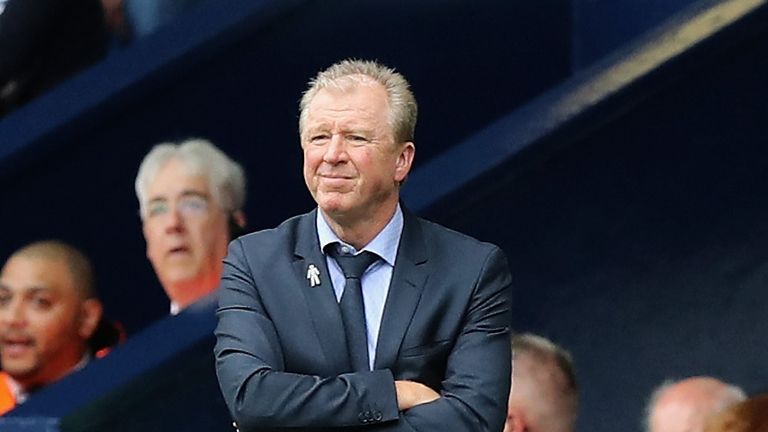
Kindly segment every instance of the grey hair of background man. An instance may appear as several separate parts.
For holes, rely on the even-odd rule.
[[[545,405],[549,407],[548,412],[557,413],[557,417],[546,420],[556,422],[562,426],[557,430],[574,430],[578,408],[579,390],[574,369],[572,357],[569,352],[544,337],[529,333],[521,333],[512,335],[513,374],[512,391],[514,392],[515,385],[514,378],[514,362],[524,356],[529,356],[538,367],[550,367],[555,366],[562,374],[563,381],[558,384],[550,381],[549,385],[557,387],[551,389],[554,393],[554,397],[543,400],[532,400],[528,402],[540,405]],[[534,399],[544,398],[544,392],[537,392],[537,395],[529,395]],[[533,385],[548,385],[542,382]]]
[[[394,134],[395,143],[413,142],[418,110],[415,98],[406,79],[393,69],[374,61],[347,59],[339,62],[320,72],[309,82],[308,87],[300,102],[300,112],[299,125],[300,133],[303,137],[307,114],[307,109],[312,100],[320,90],[330,88],[345,91],[367,82],[376,82],[382,85],[386,90],[390,112],[389,122]]]
[[[190,175],[201,175],[207,177],[213,198],[224,211],[231,213],[242,209],[245,201],[246,191],[246,181],[242,167],[207,140],[194,138],[177,143],[168,142],[155,145],[141,163],[135,182],[135,188],[140,207],[140,213],[143,220],[146,216],[148,200],[147,194],[149,187],[162,167],[171,160],[177,160],[183,163]]]
[[[722,411],[730,406],[748,399],[746,393],[740,388],[732,384],[722,383],[715,379],[710,377],[693,377],[680,380],[667,379],[653,391],[645,408],[644,425],[646,432],[652,431],[651,420],[654,410],[662,396],[672,387],[682,382],[688,380],[697,379],[714,381],[722,384],[722,390],[718,392],[717,397],[712,401],[714,405],[712,407],[714,412]]]

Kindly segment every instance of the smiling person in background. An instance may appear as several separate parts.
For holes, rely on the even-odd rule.
[[[94,333],[102,317],[102,305],[95,295],[94,279],[91,264],[83,254],[69,245],[55,241],[45,241],[31,244],[17,251],[7,260],[0,274],[0,359],[3,371],[0,375],[0,415],[22,403],[35,391],[83,367],[92,357],[89,340]]]
[[[147,247],[146,252],[158,278],[171,302],[171,313],[175,314],[189,305],[216,290],[218,286],[228,242],[239,234],[245,226],[245,217],[242,209],[245,199],[245,178],[242,168],[207,140],[191,139],[178,144],[166,143],[158,144],[145,157],[139,169],[135,184]]]

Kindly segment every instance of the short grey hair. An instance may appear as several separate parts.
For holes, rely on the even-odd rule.
[[[549,406],[546,412],[552,413],[553,417],[543,420],[549,422],[549,427],[557,426],[557,430],[574,430],[578,413],[579,397],[579,391],[571,354],[563,348],[546,338],[532,333],[513,334],[511,339],[513,364],[513,392],[514,390],[514,361],[524,355],[529,357],[537,367],[550,369],[554,367],[561,372],[564,381],[557,384],[550,383],[549,388],[553,391],[552,398],[543,399],[541,395],[535,397],[533,403]],[[537,386],[548,385],[544,382],[536,382]],[[531,379],[538,379],[532,376]]]
[[[135,182],[135,189],[140,207],[140,213],[143,220],[146,215],[147,195],[149,186],[154,180],[163,166],[171,160],[181,161],[187,169],[189,174],[205,176],[209,182],[209,187],[213,198],[222,209],[228,212],[234,212],[242,209],[245,202],[246,190],[246,181],[242,167],[209,141],[197,138],[185,140],[179,143],[166,142],[155,145],[142,161]]]
[[[348,59],[336,63],[316,75],[309,83],[300,103],[299,129],[302,136],[304,132],[307,118],[307,109],[310,103],[321,89],[332,88],[345,91],[370,81],[381,84],[387,93],[389,110],[389,122],[393,132],[396,143],[413,141],[414,137],[418,110],[416,101],[409,84],[403,75],[390,68],[375,61],[369,61],[353,59]]]
[[[724,410],[747,399],[747,395],[740,387],[730,384],[722,382],[712,377],[700,376],[702,377],[693,377],[677,380],[667,379],[653,391],[646,405],[643,421],[645,430],[649,432],[652,430],[651,420],[657,405],[664,394],[672,387],[684,381],[694,379],[706,380],[709,382],[716,383],[721,389],[715,394],[713,394],[712,404],[713,414]]]
[[[576,394],[578,390],[578,386],[575,373],[571,354],[563,348],[548,339],[541,336],[530,333],[522,333],[512,335],[512,351],[513,359],[520,354],[528,353],[539,358],[552,358],[565,377],[567,386]]]

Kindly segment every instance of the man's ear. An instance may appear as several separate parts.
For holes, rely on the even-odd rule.
[[[147,259],[151,262],[150,251],[149,243],[148,239],[149,237],[148,233],[149,229],[145,220],[142,220],[142,232],[145,242],[145,255]]]
[[[237,238],[246,233],[245,231],[246,223],[246,218],[244,212],[240,209],[229,214],[228,219],[229,240],[231,241]]]
[[[242,229],[244,229],[246,225],[247,220],[245,214],[242,210],[238,210],[233,212],[232,212],[231,216],[233,223],[234,223]]]
[[[84,340],[88,340],[93,334],[103,314],[103,307],[100,301],[94,298],[92,298],[84,301],[81,305],[81,317],[78,332],[79,336]]]
[[[508,410],[505,428],[503,432],[524,432],[527,430],[525,420],[521,411],[517,409],[512,408]]]
[[[402,183],[406,179],[411,169],[415,154],[415,145],[411,142],[405,142],[400,149],[400,152],[397,159],[395,167],[395,182]]]

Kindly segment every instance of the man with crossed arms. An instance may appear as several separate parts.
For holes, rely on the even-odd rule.
[[[417,104],[403,76],[375,62],[348,60],[336,64],[314,77],[300,104],[300,129],[305,181],[319,208],[288,220],[276,228],[241,237],[230,244],[222,278],[215,353],[220,387],[237,426],[243,432],[258,430],[304,430],[419,431],[502,431],[510,382],[509,301],[510,274],[502,250],[411,215],[399,203],[399,188],[411,169],[415,150],[413,142]]]

